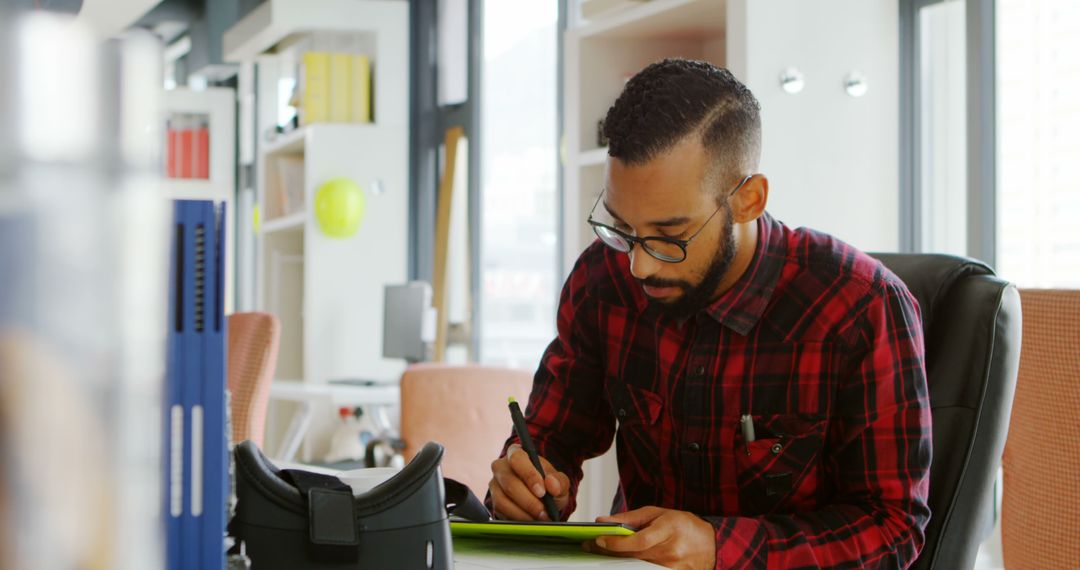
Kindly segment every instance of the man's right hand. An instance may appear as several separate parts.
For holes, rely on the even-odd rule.
[[[516,443],[508,448],[507,455],[496,460],[491,464],[493,478],[489,484],[492,500],[494,514],[496,518],[523,521],[548,520],[541,497],[548,493],[554,497],[557,508],[560,512],[568,505],[570,482],[566,474],[559,472],[544,458],[539,457],[547,478],[542,478],[531,462],[526,452]]]

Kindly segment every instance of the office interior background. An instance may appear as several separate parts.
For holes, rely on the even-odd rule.
[[[763,123],[762,171],[770,180],[769,212],[787,224],[827,231],[865,251],[951,254],[979,259],[1018,288],[1066,290],[1075,309],[1080,292],[1080,3],[1067,0],[27,0],[0,6],[0,382],[0,568],[156,567],[164,544],[148,521],[161,515],[161,393],[164,375],[171,199],[212,200],[225,205],[223,314],[272,314],[276,336],[255,429],[269,455],[282,460],[325,465],[378,454],[380,463],[399,467],[405,458],[392,442],[404,429],[400,379],[413,366],[481,367],[517,372],[525,387],[555,331],[555,312],[562,284],[580,252],[595,238],[584,219],[602,187],[606,150],[597,125],[630,75],[665,56],[703,59],[731,69],[759,98]],[[617,476],[611,453],[588,464],[577,518],[606,514]],[[998,478],[994,529],[985,529],[977,568],[1026,567],[1002,554],[1001,507],[1008,476]],[[1080,377],[1073,375],[1071,396],[1053,410],[1076,434]],[[1054,323],[1050,337],[1080,340],[1076,310]],[[1058,457],[1080,482],[1080,444],[1074,436]],[[339,433],[367,433],[369,446],[341,445]],[[387,346],[387,337],[401,334],[421,352]],[[1076,492],[1052,508],[1080,513]],[[391,304],[388,286],[402,295],[402,305]],[[469,458],[485,470],[494,456]],[[39,212],[29,226],[18,213]]]

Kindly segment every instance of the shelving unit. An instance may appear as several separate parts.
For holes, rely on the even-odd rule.
[[[564,270],[567,275],[579,253],[592,242],[593,234],[584,219],[603,185],[603,169],[608,151],[598,141],[598,124],[615,100],[629,78],[649,64],[667,57],[703,59],[722,66],[726,64],[725,26],[727,19],[726,1],[722,0],[653,0],[608,13],[593,21],[578,20],[580,25],[568,29],[565,36],[564,125],[567,148],[567,163],[564,172]]]
[[[163,178],[161,185],[167,198],[171,200],[209,200],[225,204],[229,223],[226,228],[225,293],[225,310],[227,314],[233,311],[235,283],[235,224],[230,222],[235,219],[235,178],[234,171],[236,162],[235,141],[235,91],[227,88],[211,88],[196,90],[183,88],[164,91],[163,104],[166,117],[185,114],[205,116],[208,122],[209,138],[209,163],[207,167],[208,178]]]
[[[637,40],[669,39],[674,38],[707,40],[723,37],[727,14],[723,1],[679,0],[654,0],[649,2],[643,2],[630,8],[603,14],[596,20],[587,20],[576,30],[580,38],[627,38]]]
[[[305,136],[306,127],[302,127],[288,133],[283,134],[276,138],[264,144],[261,151],[264,155],[279,154],[289,154],[302,152],[304,148]]]
[[[303,210],[289,215],[276,218],[263,223],[260,232],[265,235],[274,233],[290,231],[302,231],[304,226],[307,213]]]
[[[277,315],[283,325],[275,384],[286,379],[316,388],[335,378],[374,380],[396,386],[405,361],[382,358],[383,286],[407,281],[408,233],[408,3],[392,0],[268,0],[225,33],[224,48],[227,60],[255,63],[257,70],[258,107],[255,114],[257,150],[255,154],[256,199],[263,215],[256,242],[256,306]],[[283,100],[288,100],[304,50],[327,37],[359,47],[371,59],[372,123],[313,123],[282,134],[273,134],[282,119]],[[365,213],[356,235],[337,239],[323,234],[315,217],[315,198],[321,185],[335,178],[346,178],[358,184],[364,193]],[[319,416],[308,431],[307,457],[320,458],[337,418]],[[269,425],[268,438],[281,434],[282,425]],[[279,185],[292,195],[283,201],[275,194]],[[289,161],[287,175],[279,167],[281,161]]]

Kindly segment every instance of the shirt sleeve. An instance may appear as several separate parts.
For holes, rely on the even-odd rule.
[[[913,564],[924,543],[924,530],[931,515],[927,504],[931,443],[931,419],[925,371],[921,320],[916,300],[901,286],[886,282],[884,290],[869,301],[861,321],[860,345],[867,347],[853,374],[838,386],[836,411],[831,420],[823,468],[834,492],[830,504],[816,512],[752,517],[705,517],[715,528],[717,549],[716,568],[791,568],[836,567],[905,568]]]
[[[564,521],[576,508],[576,493],[582,477],[582,465],[585,460],[603,454],[611,445],[615,431],[615,420],[604,396],[604,385],[601,338],[599,333],[598,306],[589,294],[589,283],[588,264],[580,259],[562,290],[557,317],[558,336],[546,349],[535,377],[525,416],[529,431],[539,453],[570,478],[570,500],[561,517]],[[511,434],[502,451],[503,456],[510,444],[518,442],[516,435]]]

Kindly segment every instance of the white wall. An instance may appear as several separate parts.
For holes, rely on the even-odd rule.
[[[769,211],[791,227],[806,226],[828,232],[866,251],[897,250],[899,243],[898,147],[899,131],[899,11],[897,0],[728,0],[728,65],[750,88],[762,104],[763,154],[760,170],[770,178]],[[795,67],[805,75],[805,89],[796,95],[781,90],[778,78],[787,67]],[[845,93],[843,78],[854,69],[867,77],[869,90],[859,99]]]

